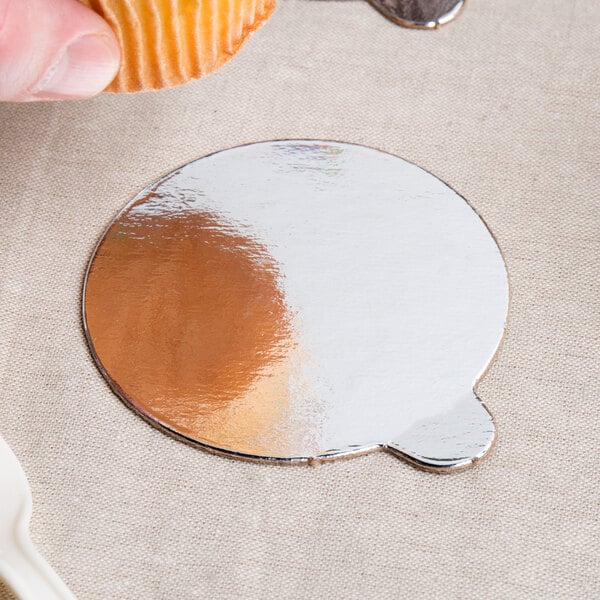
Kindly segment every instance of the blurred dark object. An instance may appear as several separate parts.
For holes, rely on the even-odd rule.
[[[466,0],[370,0],[368,1],[385,16],[396,23],[406,27],[426,29],[435,29],[454,19],[459,14]]]

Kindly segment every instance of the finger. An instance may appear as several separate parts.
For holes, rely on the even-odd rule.
[[[109,84],[116,74],[120,60],[119,48],[114,34],[106,22],[95,13],[75,0],[0,0],[0,101],[28,101],[84,98],[97,94]]]

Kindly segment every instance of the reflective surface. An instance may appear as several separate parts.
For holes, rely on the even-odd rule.
[[[185,440],[222,452],[249,458],[290,461],[331,458],[385,448],[421,466],[434,469],[462,468],[485,454],[492,445],[495,430],[491,416],[472,391],[475,382],[491,360],[504,331],[508,299],[507,277],[500,251],[482,221],[462,198],[432,175],[397,157],[361,146],[320,141],[280,141],[238,147],[197,160],[159,180],[138,195],[114,221],[99,244],[88,269],[84,291],[84,323],[94,358],[115,391],[146,419]]]
[[[464,6],[465,0],[369,0],[370,3],[389,19],[402,26],[423,29],[435,29],[455,19]]]

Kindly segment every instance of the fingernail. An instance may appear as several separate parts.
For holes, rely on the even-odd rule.
[[[118,48],[112,39],[101,35],[85,35],[72,42],[59,56],[45,74],[34,91],[33,98],[40,100],[73,99],[90,97],[102,91],[113,80],[119,66],[120,58]]]

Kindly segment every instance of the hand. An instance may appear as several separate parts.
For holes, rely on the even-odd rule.
[[[76,0],[0,0],[0,101],[31,101],[87,98],[101,92],[113,79],[119,67],[120,57],[119,45],[112,30],[102,18]]]

